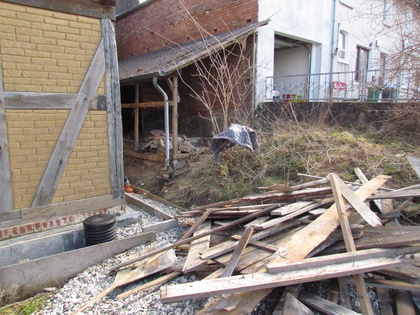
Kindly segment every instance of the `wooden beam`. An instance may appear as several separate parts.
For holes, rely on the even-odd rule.
[[[88,112],[88,104],[95,95],[105,72],[104,40],[102,39],[99,44],[95,54],[86,73],[78,93],[74,106],[70,112],[60,134],[43,175],[32,203],[31,207],[41,206],[50,204],[52,200],[73,148]]]
[[[164,106],[164,102],[162,101],[155,101],[153,102],[144,102],[128,103],[124,103],[120,106],[125,109],[130,108],[163,108]],[[168,102],[169,106],[173,106],[173,102],[171,101]]]
[[[136,294],[143,291],[164,283],[178,276],[182,275],[182,273],[180,272],[175,272],[175,271],[170,273],[151,281],[127,291],[119,294],[118,296],[117,294],[117,299],[119,299],[127,297],[131,295]]]
[[[336,176],[337,184],[339,187],[341,194],[348,202],[362,217],[368,224],[374,227],[377,227],[382,225],[380,220],[378,216],[348,187],[344,183],[341,179]]]
[[[98,1],[92,0],[73,0],[68,2],[60,0],[3,0],[6,2],[24,5],[43,9],[67,13],[72,14],[85,16],[99,18],[109,18],[115,20],[115,0],[102,0]]]
[[[304,315],[313,315],[314,313],[307,307],[291,294],[290,293],[286,293],[284,300],[283,313],[282,311],[281,315],[297,315],[295,314]],[[274,312],[273,315],[275,314]]]
[[[0,183],[1,181],[0,190],[0,213],[11,212],[13,209],[13,195],[11,181],[11,175],[9,155],[9,148],[7,132],[7,126],[5,114],[4,101],[3,81],[2,76],[2,60],[0,55]]]
[[[247,245],[250,239],[253,232],[253,226],[252,228],[251,226],[246,228],[237,246],[236,246],[231,258],[225,268],[220,278],[229,277],[232,275],[238,262],[241,257],[243,251]]]
[[[193,271],[205,265],[207,265],[207,261],[200,258],[200,253],[204,250],[208,249],[210,244],[210,234],[202,238],[192,241],[184,265],[182,272],[185,274]],[[211,230],[211,221],[206,221],[199,226],[194,235],[198,235],[204,232]]]
[[[74,105],[77,95],[76,93],[51,93],[29,92],[4,92],[4,105],[6,109],[71,109]],[[88,104],[90,110],[105,110],[107,107],[105,95],[95,95],[91,103]]]
[[[158,207],[156,207],[145,202],[138,198],[134,195],[130,194],[126,194],[125,198],[127,203],[135,205],[152,214],[164,220],[168,220],[173,219],[175,218],[170,214],[163,211]]]
[[[172,128],[173,148],[173,158],[174,160],[178,159],[178,105],[179,101],[178,80],[178,76],[174,76],[171,80],[167,80],[171,82],[172,100],[173,107],[172,108]]]
[[[405,282],[396,280],[384,279],[375,278],[373,279],[365,279],[366,284],[373,287],[385,289],[399,290],[406,291],[410,291],[420,293],[420,285],[418,284],[412,284]],[[343,279],[346,283],[350,283],[353,284],[354,282],[352,278],[348,277],[347,277]]]
[[[350,309],[344,307],[335,303],[329,301],[318,296],[302,290],[298,297],[299,300],[313,308],[327,315],[360,315],[360,314]]]
[[[395,298],[397,314],[402,315],[416,315],[416,312],[412,301],[411,298],[410,292],[406,291],[396,290],[395,294]]]
[[[370,258],[375,259],[379,259],[391,256],[404,255],[416,252],[420,250],[419,246],[414,247],[406,247],[387,249],[374,249],[362,250],[354,252],[349,252],[302,259],[276,263],[278,264],[273,264],[267,267],[267,272],[272,273],[278,273],[292,271],[302,270],[306,268],[326,267],[333,264],[338,264],[349,263],[353,261],[358,261],[365,260]]]
[[[115,199],[119,198],[123,200],[124,196],[123,151],[123,130],[122,125],[121,102],[117,53],[115,37],[115,32],[113,24],[110,19],[102,19],[102,37],[104,42],[105,86],[107,105],[108,139],[110,178],[111,189],[113,198]]]
[[[259,273],[244,275],[233,276],[228,279],[223,278],[210,280],[204,280],[186,284],[170,285],[164,286],[160,288],[161,299],[163,303],[169,303],[218,295],[242,292],[247,292],[252,295],[251,291],[254,292],[265,289],[316,281],[345,276],[378,270],[391,266],[396,266],[407,263],[411,263],[420,260],[420,254],[414,254],[409,257],[396,257],[388,256],[385,258],[371,258],[363,260],[329,265],[325,267],[317,267],[308,269],[294,270],[277,274]]]

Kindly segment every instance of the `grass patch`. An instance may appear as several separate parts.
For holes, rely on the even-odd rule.
[[[298,173],[323,177],[333,172],[338,174],[344,181],[356,181],[358,177],[354,173],[354,168],[359,167],[369,179],[381,174],[391,175],[392,179],[387,182],[388,187],[396,189],[417,184],[419,180],[405,158],[408,153],[420,157],[420,146],[412,139],[418,139],[418,136],[405,137],[398,134],[384,133],[376,131],[362,131],[340,128],[317,123],[298,123],[287,120],[277,119],[270,122],[265,121],[261,126],[255,128],[259,142],[260,148],[255,152],[236,146],[220,154],[220,166],[213,165],[213,156],[210,151],[189,164],[188,171],[174,178],[169,189],[165,190],[163,197],[181,205],[186,208],[232,199],[259,192],[258,187],[278,183],[290,186],[309,181]]]
[[[41,310],[45,308],[47,302],[52,295],[52,293],[41,293],[24,301],[22,301],[13,303],[0,308],[0,315],[29,315]]]

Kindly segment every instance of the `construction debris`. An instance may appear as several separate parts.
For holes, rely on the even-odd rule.
[[[158,249],[152,249],[109,269],[109,272],[121,272],[156,257],[175,249],[178,255],[186,255],[182,263],[162,270],[171,279],[178,274],[194,273],[201,280],[189,283],[160,286],[161,302],[169,303],[190,299],[209,297],[208,302],[199,314],[249,314],[274,288],[283,293],[275,308],[274,314],[311,314],[314,309],[326,314],[375,314],[370,297],[372,290],[384,303],[375,306],[379,312],[393,314],[381,309],[390,303],[398,309],[404,301],[410,311],[416,308],[416,296],[420,291],[420,226],[400,226],[398,219],[404,200],[420,197],[420,188],[416,186],[394,191],[382,187],[390,176],[378,176],[361,184],[344,182],[334,173],[306,184],[293,186],[277,185],[262,187],[263,193],[193,208],[189,211],[180,211],[178,219],[192,218],[196,221],[179,240]],[[309,283],[324,282],[330,284],[325,296],[311,292]],[[358,297],[358,303],[348,301],[349,285],[354,286]],[[394,208],[390,202],[383,208],[383,200],[398,201],[401,205]],[[166,278],[155,280],[156,285],[163,284]]]

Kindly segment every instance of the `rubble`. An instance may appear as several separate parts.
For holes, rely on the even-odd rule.
[[[398,216],[400,208],[373,209],[368,206],[370,200],[416,198],[420,196],[420,189],[416,186],[394,191],[382,187],[390,176],[379,176],[362,184],[344,183],[335,173],[328,176],[305,184],[288,187],[284,185],[274,185],[270,187],[261,187],[262,193],[198,207],[178,213],[178,219],[194,218],[195,222],[179,240],[159,250],[154,250],[110,268],[109,272],[120,272],[131,265],[172,249],[177,249],[178,256],[186,256],[185,262],[175,270],[185,275],[192,273],[199,278],[196,282],[161,286],[160,293],[163,304],[209,297],[208,302],[198,314],[248,314],[274,289],[281,290],[283,294],[277,305],[277,314],[282,314],[279,310],[284,305],[289,310],[303,303],[307,307],[331,314],[344,314],[342,309],[347,309],[349,315],[359,311],[365,314],[374,314],[368,291],[381,283],[379,292],[390,299],[398,291],[406,292],[414,298],[420,291],[420,246],[420,227],[414,226],[399,227]],[[326,281],[332,284],[337,278],[340,292],[335,300],[328,301],[320,297],[314,298],[306,288],[307,284],[316,281]],[[349,284],[357,286],[358,303],[351,306],[345,303]],[[325,312],[328,307],[340,310],[335,313]],[[165,273],[174,272],[172,267]],[[398,299],[393,300],[394,305],[398,304]],[[299,289],[291,290],[297,284]],[[382,279],[386,282],[375,282]]]
[[[141,252],[117,261],[108,261],[106,265],[107,285],[83,301],[79,302],[66,310],[84,309],[83,303],[97,302],[90,310],[103,310],[102,303],[120,309],[122,303],[138,314],[147,314],[152,309],[136,308],[144,296],[153,296],[153,303],[167,313],[182,313],[179,308],[186,307],[185,314],[315,314],[392,314],[392,310],[404,309],[402,315],[418,311],[418,296],[420,292],[420,226],[400,226],[399,216],[405,202],[414,202],[420,195],[420,188],[416,185],[405,189],[393,190],[383,187],[390,176],[379,176],[361,183],[345,183],[334,173],[326,177],[290,187],[280,184],[259,188],[262,192],[244,197],[173,212],[180,225],[189,221],[189,226],[169,243],[145,247]],[[396,207],[378,207],[385,200],[393,200]],[[169,260],[162,260],[165,255],[171,255]]]

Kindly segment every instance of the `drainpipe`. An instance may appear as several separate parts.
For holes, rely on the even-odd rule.
[[[157,76],[153,77],[153,84],[154,86],[164,98],[164,112],[165,132],[165,162],[166,170],[168,169],[169,165],[170,157],[169,130],[169,108],[168,97],[164,90],[158,85],[157,80]]]
[[[333,24],[331,38],[331,55],[330,74],[330,83],[332,84],[333,75],[334,67],[334,60],[335,52],[334,48],[335,44],[335,31],[336,25],[335,27],[336,21],[336,14],[337,0],[333,0]]]

